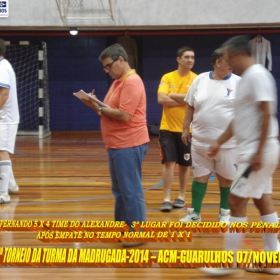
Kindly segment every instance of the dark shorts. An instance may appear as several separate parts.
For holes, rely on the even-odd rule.
[[[191,151],[191,144],[192,143],[188,142],[188,146],[184,145],[184,144],[181,139],[181,137],[182,133],[176,132],[172,132],[164,130],[160,130],[159,137],[159,147],[160,145],[162,163],[167,162],[175,162],[182,166],[192,166]]]

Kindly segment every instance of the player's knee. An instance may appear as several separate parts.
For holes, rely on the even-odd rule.
[[[276,212],[275,211],[273,201],[271,195],[272,194],[265,194],[259,199],[253,199],[255,205],[261,214],[261,215],[265,215]]]
[[[246,210],[247,200],[242,198],[240,198],[231,194],[230,194],[228,202],[230,210],[231,210],[231,215],[234,216],[241,216],[246,215]]]
[[[4,150],[0,150],[0,160],[7,160],[11,157],[9,157],[9,153],[8,152]]]
[[[238,209],[236,204],[231,200],[229,198],[228,204],[232,214],[236,212],[237,212]]]

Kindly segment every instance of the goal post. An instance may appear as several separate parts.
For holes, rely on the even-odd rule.
[[[41,138],[47,137],[51,134],[50,129],[50,118],[49,95],[48,75],[47,54],[47,46],[45,42],[20,41],[15,43],[14,42],[6,41],[6,54],[5,56],[9,61],[14,69],[17,81],[17,89],[20,119],[18,130],[18,135],[32,135]]]

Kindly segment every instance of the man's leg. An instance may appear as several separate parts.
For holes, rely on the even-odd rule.
[[[189,179],[190,167],[188,166],[183,166],[179,165],[179,176],[180,190],[178,198],[182,200],[183,201],[185,201],[185,195],[187,188]]]
[[[0,152],[0,196],[0,203],[6,203],[10,202],[10,197],[8,194],[8,190],[10,177],[11,171],[11,161],[9,155],[10,154],[6,151],[2,150]]]
[[[166,201],[170,202],[171,200],[170,194],[174,175],[175,162],[165,162],[164,164],[162,173],[163,183],[164,196],[163,201],[166,202]]]
[[[138,222],[146,221],[146,208],[143,190],[142,185],[142,163],[144,159],[147,149],[147,144],[146,144],[131,148],[119,149],[114,151],[115,155],[114,159],[115,161],[115,173],[122,198],[125,214],[125,221],[130,227],[133,221],[140,221]]]
[[[114,213],[115,221],[124,221],[126,220],[125,209],[123,200],[120,187],[118,182],[116,173],[115,168],[116,164],[117,164],[115,160],[115,150],[113,149],[108,149],[108,159],[110,172],[112,185],[112,191],[115,198],[115,202]]]
[[[249,198],[244,198],[235,196],[234,194],[230,193],[229,198],[229,205],[232,216],[230,217],[230,221],[233,222],[241,222],[243,223],[247,221],[246,212],[246,208]],[[234,232],[230,233],[229,230],[226,234],[225,239],[224,250],[229,251],[233,251],[235,254],[237,250],[238,250],[240,242],[242,241],[244,234],[245,233],[238,233]],[[215,268],[202,268],[201,271],[213,276],[223,276],[231,274],[231,273],[235,271],[233,269]]]
[[[19,192],[19,188],[15,180],[13,172],[12,163],[11,165],[11,170],[9,182],[9,193],[14,194]]]
[[[215,161],[215,169],[217,177],[219,182],[220,190],[220,205],[219,222],[229,222],[230,214],[228,200],[230,192],[230,188],[237,170],[237,158],[236,153],[237,153],[235,148],[221,148],[219,154],[219,155]]]
[[[192,183],[192,187],[191,191],[192,197],[191,208],[187,208],[187,214],[184,218],[180,219],[180,221],[185,223],[190,222],[197,222],[201,221],[200,211],[201,211],[202,204],[207,188],[207,184],[211,173],[208,174],[194,179]]]
[[[171,211],[173,208],[171,202],[171,190],[174,174],[174,169],[176,164],[177,158],[176,133],[171,132],[169,131],[161,130],[160,133],[159,138],[159,142],[162,162],[163,164],[162,176],[163,184],[163,189],[164,193],[163,202],[160,208],[161,211],[166,212]]]
[[[262,153],[262,168],[257,172],[253,172],[251,176],[254,181],[258,187],[263,187],[258,194],[253,194],[255,205],[259,211],[263,222],[275,224],[279,222],[277,213],[275,210],[272,199],[272,192],[273,188],[272,184],[273,178],[273,174],[277,167],[279,163],[279,145],[277,142],[274,147],[270,147],[272,152]],[[277,233],[263,233],[262,235],[264,246],[264,251],[280,251]],[[254,272],[261,272],[276,275],[280,273],[280,268],[272,268],[266,267],[262,269],[249,269],[249,271]]]
[[[160,210],[164,212],[168,212],[172,210],[171,197],[171,190],[174,174],[175,162],[165,162],[163,168],[162,174],[163,184],[163,188],[164,194],[163,203],[161,207],[160,206]]]
[[[262,165],[262,169],[258,172],[263,180],[262,185],[263,183],[264,189],[262,195],[259,199],[254,198],[254,202],[260,213],[263,222],[276,223],[278,222],[278,215],[274,207],[272,199],[273,183],[272,185],[273,179],[273,174],[277,167],[279,163],[279,147],[278,142],[272,152],[268,153],[262,153],[262,159],[263,163]],[[262,238],[263,236],[264,247],[265,251],[276,251],[280,250],[278,247],[278,234],[267,233],[263,233]],[[257,181],[260,182],[260,180]]]
[[[200,213],[202,206],[203,199],[206,193],[208,181],[212,172],[214,169],[214,161],[205,158],[205,153],[207,149],[206,147],[192,145],[191,150],[193,171],[194,175],[194,179],[192,183],[191,192],[192,199],[191,203],[191,207],[187,209],[187,215],[183,218],[179,220],[185,223],[195,221],[201,221]]]
[[[263,222],[274,223],[274,224],[278,223],[278,215],[276,211],[275,210],[272,199],[271,194],[263,194],[261,198],[259,199],[254,199],[254,202],[259,211]],[[278,245],[278,233],[263,233],[262,236],[264,244],[264,250],[267,251],[277,251],[279,250]]]
[[[0,178],[1,176],[0,185],[0,203],[5,203],[10,202],[10,197],[8,194],[9,182],[11,178],[12,174],[12,167],[10,158],[9,153],[13,153],[14,151],[16,136],[18,125],[2,124],[0,124],[0,167],[1,171]]]
[[[230,192],[228,203],[229,201],[229,207],[231,212],[230,221],[231,222],[240,222],[242,223],[247,222],[246,209],[247,204],[249,200],[249,198],[245,198],[239,197],[231,193]],[[230,251],[230,250],[236,252],[238,248],[240,243],[244,237],[244,233],[240,233],[234,232],[230,233],[229,230],[226,234],[225,243],[225,250]]]
[[[231,183],[232,185],[232,180],[227,179],[216,173],[219,182],[220,190],[220,207],[219,222],[229,222],[230,214],[229,204],[228,202],[230,191]]]
[[[274,208],[274,206],[272,201],[271,194],[263,194],[261,198],[259,199],[254,199],[254,202],[259,211],[261,216],[261,220],[265,223],[274,223],[274,224],[278,223],[278,215]],[[265,251],[280,251],[278,237],[278,233],[263,233],[262,236]],[[262,268],[253,268],[245,269],[250,272],[254,272],[258,273],[258,272],[270,274],[277,275],[280,273],[280,269],[278,268],[273,268],[266,267]]]
[[[190,169],[192,165],[191,148],[191,141],[190,143],[189,141],[187,146],[183,143],[181,137],[182,137],[182,133],[177,133],[173,136],[175,136],[176,146],[177,160],[179,167],[179,179],[180,189],[178,197],[175,200],[173,204],[174,209],[175,208],[183,208],[185,205],[185,194],[187,189],[189,178]]]

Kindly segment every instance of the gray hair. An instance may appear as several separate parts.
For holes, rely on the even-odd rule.
[[[211,60],[211,64],[214,65],[215,65],[217,59],[219,59],[220,61],[221,57],[222,59],[225,53],[225,49],[223,48],[219,48],[217,49],[212,53]]]
[[[248,36],[243,35],[239,35],[231,38],[224,43],[223,43],[222,47],[229,51],[233,53],[235,53],[239,51],[244,51],[247,55],[251,56],[251,49],[249,45],[249,40]]]
[[[119,44],[114,44],[108,47],[104,50],[102,52],[99,57],[99,59],[100,61],[105,59],[109,57],[110,57],[114,60],[116,60],[121,56],[123,57],[125,61],[128,61],[128,56],[124,48]]]

